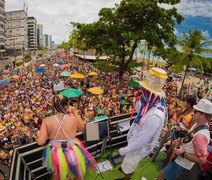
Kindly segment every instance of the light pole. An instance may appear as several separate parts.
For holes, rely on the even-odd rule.
[[[67,26],[71,27],[72,29],[72,35],[71,33],[72,41],[72,47],[74,51],[74,41],[73,36],[74,28],[73,24],[72,26],[68,24],[64,24]]]

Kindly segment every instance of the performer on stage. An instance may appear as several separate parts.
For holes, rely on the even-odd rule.
[[[195,163],[202,164],[206,163],[207,158],[208,154],[208,145],[210,141],[210,138],[209,123],[212,117],[212,103],[206,99],[200,99],[198,103],[192,107],[195,109],[193,120],[194,118],[195,124],[190,128],[189,132],[193,132],[193,136],[192,136],[191,140],[185,143],[182,143],[182,146],[181,146],[175,150],[176,157],[177,158],[173,161],[167,166],[162,170],[162,175],[156,179],[160,180],[164,180],[164,179],[168,180],[181,179],[191,171]],[[176,145],[180,142],[175,141]]]
[[[95,166],[96,163],[94,159],[91,155],[85,148],[81,142],[76,138],[76,133],[84,130],[84,123],[82,119],[72,114],[68,114],[68,99],[61,95],[56,95],[53,99],[54,109],[55,107],[55,115],[43,119],[41,127],[39,136],[36,142],[40,145],[44,145],[47,139],[51,139],[49,143],[45,149],[44,154],[44,164],[53,175],[53,180],[66,180],[67,178],[72,179],[77,179],[81,180],[86,172],[88,168]]]
[[[163,69],[157,68],[150,68],[149,72],[145,81],[140,81],[141,89],[141,97],[137,100],[135,108],[138,114],[130,128],[127,137],[128,144],[126,147],[119,149],[119,155],[125,156],[123,162],[121,166],[122,170],[125,174],[125,180],[129,179],[135,170],[139,162],[143,157],[147,156],[151,153],[155,146],[161,133],[164,123],[166,115],[166,109],[164,97],[165,97],[165,93],[162,89],[165,84],[167,77],[167,73]]]

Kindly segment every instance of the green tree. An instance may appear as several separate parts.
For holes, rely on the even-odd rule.
[[[77,41],[85,44],[88,49],[92,48],[96,49],[97,56],[98,55],[106,54],[112,57],[112,62],[108,64],[115,64],[118,68],[120,83],[122,80],[123,72],[130,71],[131,66],[130,65],[133,61],[133,56],[136,49],[141,40],[145,40],[148,42],[148,46],[154,46],[162,48],[176,45],[177,39],[174,33],[174,27],[175,23],[181,23],[183,19],[181,15],[177,13],[177,9],[175,8],[166,9],[158,5],[162,3],[175,5],[181,1],[179,0],[123,0],[119,3],[121,4],[116,4],[114,8],[102,8],[99,13],[99,20],[95,22],[90,24],[74,23],[74,25],[79,34]]]
[[[207,48],[207,44],[212,44],[212,41],[208,41],[205,39],[200,31],[196,29],[197,30],[191,31],[187,34],[183,32],[183,39],[179,41],[179,44],[181,48],[181,52],[177,54],[176,53],[175,60],[176,64],[174,66],[176,70],[180,72],[181,71],[185,68],[184,73],[185,71],[185,74],[183,78],[181,88],[179,94],[179,96],[181,99],[183,87],[186,75],[189,69],[189,67],[194,67],[199,69],[201,74],[203,71],[203,67],[204,65],[208,67],[210,70],[211,66],[211,59],[204,56],[204,54],[212,54],[212,49]]]
[[[61,48],[67,50],[71,49],[70,48],[70,47],[67,42],[63,41],[62,43],[57,46],[57,48]]]

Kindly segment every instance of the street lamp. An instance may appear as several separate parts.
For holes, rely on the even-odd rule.
[[[72,41],[72,47],[74,51],[74,42],[73,38],[74,26],[72,25],[66,24],[64,25],[68,26],[72,28],[72,35],[71,33]]]

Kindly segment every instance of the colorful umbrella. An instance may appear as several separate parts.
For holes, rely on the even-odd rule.
[[[4,79],[0,80],[0,86],[5,86],[9,84],[10,82],[10,80],[8,79]]]
[[[91,72],[87,75],[90,76],[97,76],[99,74],[95,72]]]
[[[17,75],[15,75],[11,77],[10,80],[15,80],[19,78],[19,76]]]
[[[64,68],[68,67],[68,64],[63,64],[59,67]]]
[[[77,78],[75,79],[85,78],[85,76],[83,74],[78,73],[70,75],[71,78]]]
[[[46,65],[45,64],[41,64],[40,67],[45,67]]]
[[[10,77],[10,75],[8,74],[6,74],[1,76],[3,77],[1,78],[6,79]]]
[[[103,94],[103,89],[102,89],[98,87],[94,87],[90,88],[87,90],[93,94],[99,94],[97,95],[102,94]]]
[[[35,72],[40,73],[45,73],[46,71],[46,70],[42,68],[39,68],[35,70]]]
[[[138,81],[132,81],[128,83],[129,86],[136,87],[141,87]]]
[[[53,64],[53,66],[57,67],[58,66],[60,65],[58,64]]]
[[[10,73],[10,70],[4,69],[6,70],[1,71],[4,73]]]
[[[79,90],[74,88],[69,88],[65,90],[60,93],[62,95],[67,97],[68,98],[79,97],[82,93],[83,92]]]
[[[64,71],[60,73],[60,76],[69,77],[70,76],[70,72]]]

